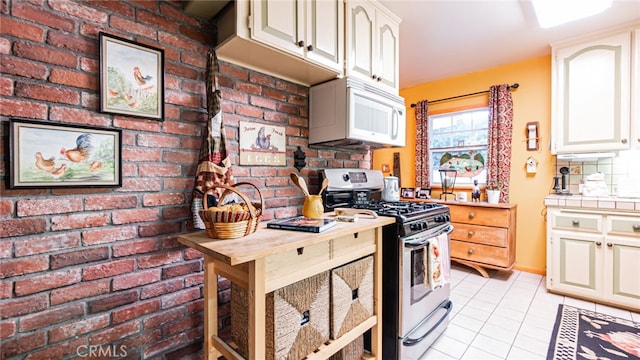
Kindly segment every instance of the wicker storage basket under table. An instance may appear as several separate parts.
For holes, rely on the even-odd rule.
[[[221,239],[230,239],[242,237],[255,232],[261,219],[264,206],[264,201],[260,190],[253,184],[246,182],[241,182],[232,186],[224,185],[217,185],[207,191],[203,198],[204,209],[199,211],[199,214],[203,220],[206,228],[207,235],[212,238]],[[217,203],[223,204],[224,199],[231,194],[236,194],[244,201],[247,207],[247,211],[238,211],[208,210],[207,199],[209,194],[213,194],[218,186],[225,189]],[[248,185],[254,187],[260,199],[260,203],[252,203],[248,197],[236,188],[242,185]]]
[[[361,259],[337,268],[331,270],[331,339],[336,339],[348,332],[373,315],[373,256],[368,256]]]
[[[312,353],[329,340],[329,272],[327,271],[266,294],[265,306],[266,310],[265,328],[266,360],[285,359],[299,360]],[[248,317],[248,299],[247,290],[238,285],[232,283],[231,296],[231,331],[233,340],[240,355],[248,358],[248,335],[247,331]]]
[[[364,355],[364,338],[362,335],[357,338],[345,346],[336,353],[329,358],[329,360],[362,360]]]

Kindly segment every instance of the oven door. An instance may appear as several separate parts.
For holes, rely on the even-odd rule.
[[[401,308],[400,313],[399,336],[401,359],[417,359],[423,354],[446,327],[451,306],[449,299],[450,291],[450,270],[449,235],[453,229],[452,225],[446,224],[434,230],[427,231],[402,239],[402,258],[400,263],[401,287],[399,292]]]

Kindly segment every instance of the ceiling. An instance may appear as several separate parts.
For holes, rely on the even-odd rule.
[[[428,82],[474,72],[550,54],[550,43],[629,23],[640,19],[640,0],[614,0],[612,7],[603,13],[554,28],[548,29],[539,29],[530,0],[379,0],[382,4],[402,19],[400,26],[400,88],[405,88]]]

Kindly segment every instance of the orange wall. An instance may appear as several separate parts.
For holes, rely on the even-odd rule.
[[[513,149],[512,153],[510,202],[518,205],[516,249],[516,268],[522,270],[541,274],[545,274],[546,250],[545,232],[544,197],[551,191],[554,160],[549,151],[551,104],[551,56],[544,56],[483,71],[423,84],[414,87],[402,89],[399,94],[404,97],[407,105],[407,147],[400,148],[375,150],[373,156],[373,169],[382,169],[382,164],[393,165],[393,152],[399,152],[401,161],[401,187],[415,187],[415,113],[410,104],[425,99],[439,99],[486,90],[492,85],[520,83],[520,87],[512,93],[514,108]],[[439,112],[458,109],[476,105],[485,107],[488,102],[488,95],[484,94],[430,105],[430,112]],[[526,122],[539,121],[540,147],[539,151],[526,151],[525,136]],[[526,174],[525,163],[530,156],[538,161],[537,174]]]

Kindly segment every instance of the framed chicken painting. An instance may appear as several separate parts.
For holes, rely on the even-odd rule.
[[[121,147],[122,131],[118,129],[111,129],[88,126],[80,126],[22,119],[10,119],[9,140],[10,172],[9,188],[91,187],[118,187],[122,185],[121,162]]]
[[[164,117],[164,50],[139,43],[112,35],[100,31],[99,35],[100,47],[100,108],[101,112],[127,115],[148,118],[162,121]]]

